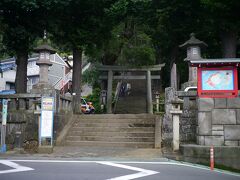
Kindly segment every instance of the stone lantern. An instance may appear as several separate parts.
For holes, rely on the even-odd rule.
[[[182,114],[181,105],[182,103],[183,105],[183,100],[176,97],[171,101],[172,106],[172,110],[170,110],[170,112],[173,116],[173,151],[177,151],[179,150],[180,138],[179,127],[179,123],[180,115]]]
[[[52,63],[50,61],[50,54],[54,54],[56,52],[53,48],[46,44],[43,44],[34,49],[35,52],[39,53],[39,59],[36,64],[39,66],[39,73],[40,77],[39,82],[41,84],[48,84],[48,72],[49,66],[52,66]]]
[[[194,33],[191,33],[190,35],[190,39],[183,44],[178,47],[187,49],[187,57],[183,60],[187,62],[188,62],[189,69],[188,86],[196,86],[197,84],[197,68],[195,67],[191,67],[190,65],[190,61],[197,60],[198,60],[202,59],[201,54],[201,47],[207,47],[207,44],[200,40],[196,38]]]
[[[39,80],[38,84],[34,85],[32,91],[32,92],[37,93],[41,93],[49,94],[49,92],[45,92],[45,91],[52,90],[53,88],[48,82],[48,71],[50,66],[52,66],[52,64],[50,61],[50,55],[55,53],[56,51],[50,46],[46,43],[45,38],[44,40],[45,42],[41,45],[35,48],[34,51],[35,52],[39,53],[39,59],[36,64],[39,66]],[[50,94],[52,94],[51,92]]]

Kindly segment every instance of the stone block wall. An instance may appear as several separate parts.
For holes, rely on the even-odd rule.
[[[34,112],[32,111],[22,111],[18,111],[8,112],[7,118],[6,135],[6,143],[9,147],[10,149],[14,148],[15,145],[16,147],[16,132],[21,132],[21,144],[25,141],[36,140],[37,142],[38,138],[38,115],[34,114]],[[59,134],[63,128],[71,118],[72,114],[70,113],[56,113],[58,114],[54,114],[54,130],[53,134],[54,142]],[[2,113],[0,111],[0,124],[2,123],[1,121],[2,117]],[[1,133],[1,127],[0,129],[0,135]]]
[[[183,103],[182,111],[183,111],[182,115],[180,117],[180,138],[181,142],[186,143],[184,142],[191,143],[196,143],[196,128],[197,122],[196,124],[197,119],[197,117],[196,119],[197,113],[196,98],[184,97],[183,98],[184,102]]]
[[[198,98],[198,112],[197,135],[197,143],[200,145],[231,146],[240,146],[240,98]]]
[[[196,118],[197,114],[196,110],[197,110],[196,102],[196,98],[194,97],[190,97],[188,96],[188,92],[184,92],[184,96],[179,97],[180,98],[184,100],[183,106],[182,108],[183,112],[181,116],[180,117],[180,142],[183,143],[196,143],[196,124],[197,126]],[[163,117],[162,124],[162,140],[164,145],[170,145],[171,147],[173,136],[173,122],[172,115],[170,111],[173,107],[171,102],[174,98],[179,96],[177,95],[177,91],[174,88],[170,87],[169,87],[165,89],[165,113]]]
[[[172,114],[170,112],[171,108],[172,110],[172,105],[171,101],[175,98],[175,92],[174,88],[170,87],[169,87],[165,89],[165,113],[162,120],[162,141],[165,147],[166,146],[171,146],[173,137],[173,123]]]

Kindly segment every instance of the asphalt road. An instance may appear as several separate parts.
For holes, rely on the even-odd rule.
[[[8,159],[4,160],[0,160],[0,180],[70,180],[105,180],[109,179],[116,180],[140,179],[149,180],[240,180],[240,174],[236,174],[223,171],[210,171],[207,167],[190,164],[181,163],[173,161],[151,162],[141,162],[121,161],[117,162],[109,161],[81,161],[59,160],[12,160]]]

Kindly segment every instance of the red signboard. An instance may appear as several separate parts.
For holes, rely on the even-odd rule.
[[[238,95],[238,83],[237,68],[235,67],[218,67],[210,68],[202,67],[198,67],[198,96],[200,97],[213,98],[211,97],[220,98],[237,97]]]

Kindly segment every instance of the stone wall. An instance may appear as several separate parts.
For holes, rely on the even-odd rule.
[[[196,103],[196,93],[191,92],[175,91],[174,88],[169,87],[165,89],[165,112],[162,123],[162,136],[163,144],[166,145],[170,145],[172,144],[173,132],[173,122],[172,115],[170,112],[171,108],[172,110],[172,105],[171,101],[176,97],[177,97],[184,100],[183,107],[182,106],[183,112],[183,113],[180,117],[180,142],[183,143],[189,143],[196,142],[196,125],[197,125],[196,121],[197,111],[196,113],[197,108]]]
[[[175,96],[175,92],[174,88],[169,87],[165,89],[165,113],[163,117],[162,124],[162,141],[165,146],[171,146],[173,137],[173,123],[172,114],[170,112],[171,108],[172,110],[172,106],[171,102],[174,98]]]
[[[19,111],[14,111],[8,112],[7,118],[6,135],[6,144],[8,145],[8,149],[14,148],[15,146],[19,145],[17,141],[21,141],[20,142],[20,146],[25,140],[29,140],[38,139],[38,118],[33,112],[22,110],[17,110]],[[16,138],[16,133],[20,133],[20,139],[18,140]],[[0,112],[0,120],[1,118],[2,120],[2,116]],[[0,131],[1,133],[1,128]]]
[[[216,167],[220,166],[219,165],[236,169],[240,170],[240,146],[217,146],[215,147],[214,148],[214,162]],[[205,164],[209,165],[210,153],[210,146],[205,146],[188,144],[187,146],[186,144],[180,146],[180,150],[183,156],[183,160],[189,162],[196,163]]]
[[[204,145],[227,146],[240,146],[240,98],[198,98],[198,116],[197,139],[197,143],[200,145]]]
[[[196,101],[196,97],[190,97],[186,96],[184,97],[183,98],[184,102],[183,105],[183,109],[182,107],[183,112],[181,116],[180,117],[180,138],[181,142],[192,143],[196,143],[196,135],[197,117],[197,110]]]
[[[11,149],[19,145],[18,143],[17,145],[16,133],[20,133],[20,147],[22,145],[24,141],[29,141],[34,140],[38,141],[38,115],[34,114],[33,111],[25,111],[17,110],[19,111],[9,112],[7,117],[6,136],[6,144],[8,145],[8,149]],[[54,127],[53,134],[54,142],[61,131],[67,123],[71,118],[72,114],[70,113],[55,113],[54,116]],[[1,123],[1,112],[0,114],[0,125]],[[0,129],[0,135],[1,133],[1,127]]]

